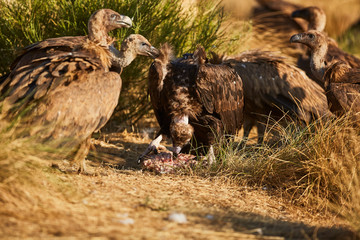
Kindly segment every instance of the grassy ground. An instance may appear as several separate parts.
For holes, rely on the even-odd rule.
[[[154,136],[157,125],[151,115],[148,119],[141,119],[136,126],[111,122],[101,134],[94,134],[93,145],[87,163],[93,175],[79,175],[62,171],[69,168],[69,162],[60,157],[58,151],[51,151],[24,139],[13,139],[10,134],[0,132],[0,238],[6,239],[23,238],[57,238],[142,239],[359,239],[360,213],[359,178],[360,134],[345,118],[333,123],[320,123],[307,128],[275,127],[282,137],[276,145],[254,146],[255,139],[250,140],[248,148],[221,148],[217,164],[209,168],[202,168],[170,175],[157,175],[142,171],[135,161]],[[336,25],[349,26],[356,17],[359,5],[350,0],[340,8],[336,1],[316,1],[306,0],[305,4],[319,3],[330,15],[330,22],[337,13],[342,20],[335,24],[328,24],[328,30],[334,36],[341,36],[344,30]],[[251,33],[251,25],[246,19],[256,2],[248,0],[249,5],[238,2],[237,16],[229,20],[240,29],[240,34],[233,31],[237,40],[243,43],[236,51],[241,51],[250,48],[246,44]],[[182,224],[171,221],[168,217],[174,212],[186,214],[187,222]]]
[[[317,212],[306,207],[296,206],[270,189],[240,185],[236,182],[224,177],[201,177],[194,175],[166,175],[160,176],[141,171],[135,163],[136,158],[150,140],[142,135],[125,133],[102,135],[102,140],[95,140],[94,144],[98,151],[108,157],[90,157],[87,163],[96,175],[90,176],[63,173],[59,170],[67,167],[68,161],[43,161],[39,159],[30,159],[33,165],[23,166],[22,171],[31,172],[31,180],[20,183],[16,177],[9,179],[0,186],[0,195],[2,200],[0,227],[1,236],[11,238],[36,238],[63,237],[87,238],[92,237],[119,239],[267,239],[354,239],[347,223],[333,214]],[[187,222],[183,224],[170,221],[168,216],[174,212],[186,214]],[[51,168],[51,162],[56,163]]]

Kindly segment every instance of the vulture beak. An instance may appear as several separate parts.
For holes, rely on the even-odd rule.
[[[147,52],[150,57],[154,59],[158,57],[160,53],[160,51],[156,48],[152,46],[151,46],[149,50]]]
[[[118,23],[120,27],[123,27],[128,28],[132,27],[132,21],[129,17],[124,15],[120,15],[120,19],[118,20],[117,21],[117,25]]]
[[[291,37],[290,39],[290,43],[299,43],[302,39],[302,35],[303,35],[301,32],[300,34],[296,34]]]
[[[173,152],[176,157],[180,152],[182,148],[178,146],[174,146],[173,148]]]

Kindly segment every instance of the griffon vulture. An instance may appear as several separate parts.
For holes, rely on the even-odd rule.
[[[79,41],[79,45],[67,50],[56,50],[62,48],[60,42],[56,48],[50,47],[49,51],[39,48],[39,53],[33,48],[23,54],[23,58],[18,58],[17,63],[10,74],[1,85],[2,99],[1,116],[9,122],[19,118],[22,126],[28,127],[31,135],[38,137],[43,141],[50,143],[54,141],[63,144],[69,144],[72,148],[79,147],[73,161],[75,163],[80,163],[80,172],[85,171],[85,158],[88,152],[90,135],[95,131],[99,130],[108,120],[117,104],[121,88],[121,79],[119,73],[109,70],[114,62],[125,68],[138,55],[143,55],[153,57],[157,56],[158,50],[151,46],[149,42],[141,35],[131,35],[122,42],[120,52],[113,52],[109,49],[109,45],[112,41],[106,33],[116,27],[123,27],[122,16],[111,10],[106,9],[95,12],[89,20],[89,37],[84,38],[84,42]],[[30,53],[34,53],[36,57],[32,58]]]
[[[309,24],[307,29],[303,29],[301,32],[312,30],[316,30],[322,32],[324,31],[326,22],[326,16],[324,11],[319,8],[315,7],[307,7],[293,12],[292,15],[293,18],[299,18],[307,20]],[[327,53],[325,57],[328,62],[330,62],[333,60],[341,60],[349,65],[354,68],[360,68],[360,59],[352,55],[345,52],[339,48],[337,42],[333,39],[327,36],[323,33],[326,36],[328,47]],[[309,60],[305,63],[309,66]]]
[[[331,62],[328,62],[326,57],[328,49],[328,44],[327,37],[323,32],[312,30],[291,36],[290,42],[303,44],[310,48],[311,53],[310,66],[314,76],[323,82],[325,88],[330,110],[337,115],[341,115],[351,110],[356,113],[360,112],[360,69],[352,68],[345,62],[335,60]]]
[[[90,17],[88,23],[88,36],[67,36],[55,38],[50,38],[30,45],[24,48],[19,55],[13,62],[10,68],[11,70],[26,65],[32,61],[33,59],[45,57],[67,52],[68,53],[80,48],[88,41],[96,42],[97,44],[106,48],[114,49],[112,45],[114,39],[107,34],[111,31],[118,28],[130,28],[132,25],[132,20],[128,16],[122,15],[110,9],[101,9],[94,12]]]
[[[148,152],[157,149],[164,135],[170,137],[173,143],[173,151],[177,155],[185,145],[188,144],[193,136],[198,145],[208,147],[208,160],[211,164],[215,159],[213,145],[218,137],[224,134],[235,134],[237,130],[241,129],[243,121],[243,108],[244,104],[243,95],[243,86],[240,76],[230,67],[223,64],[217,64],[217,65],[206,63],[206,56],[204,48],[199,46],[193,54],[187,54],[182,58],[176,60],[172,60],[172,50],[169,45],[165,44],[161,47],[159,57],[155,59],[150,68],[149,73],[148,85],[152,105],[158,122],[161,128],[157,136],[150,144],[144,153],[139,157],[139,163]]]

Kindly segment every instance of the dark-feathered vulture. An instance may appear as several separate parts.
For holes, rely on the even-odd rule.
[[[276,121],[284,118],[285,112],[290,116],[308,123],[312,120],[323,116],[330,115],[327,105],[326,97],[322,88],[314,82],[300,69],[285,62],[285,58],[274,55],[274,53],[261,51],[247,51],[235,57],[227,57],[223,62],[231,65],[241,77],[244,85],[244,100],[245,104],[244,111],[244,139],[247,138],[253,126],[256,125],[258,130],[258,143],[262,143],[266,125],[269,121],[269,117]]]
[[[151,101],[156,117],[161,128],[155,140],[153,140],[145,152],[141,155],[140,160],[149,152],[156,149],[159,145],[164,136],[169,136],[173,143],[173,151],[177,154],[190,140],[194,136],[196,142],[199,146],[203,145],[209,147],[208,156],[210,162],[214,161],[214,154],[212,145],[215,143],[216,138],[224,134],[235,134],[237,130],[241,129],[243,118],[243,108],[244,104],[243,95],[243,85],[241,79],[233,69],[226,65],[220,64],[216,65],[206,63],[206,55],[203,47],[198,47],[193,55],[189,54],[182,58],[171,61],[172,55],[172,51],[169,45],[164,44],[160,50],[160,54],[151,65],[149,72],[149,90]]]
[[[55,51],[52,55],[49,51],[41,57],[31,58],[30,54],[24,53],[23,56],[29,56],[28,63],[23,62],[22,66],[16,66],[1,86],[2,94],[2,117],[10,121],[22,115],[21,123],[30,129],[30,133],[49,143],[53,141],[69,144],[72,148],[81,144],[73,161],[80,164],[80,171],[85,171],[85,164],[84,159],[88,153],[90,135],[95,131],[99,130],[108,120],[117,104],[121,88],[121,79],[118,72],[109,71],[114,61],[123,67],[127,66],[137,55],[143,55],[153,57],[157,56],[158,50],[151,46],[149,42],[141,35],[131,35],[123,41],[120,52],[111,52],[107,41],[108,35],[100,34],[85,40],[82,44],[69,51]],[[89,29],[95,30],[104,28],[107,32],[114,28],[103,24],[110,24],[108,21],[102,21],[104,14],[110,19],[115,20],[111,24],[118,24],[119,28],[123,24],[118,22],[119,14],[106,10],[100,11],[91,16],[90,21],[97,18],[97,13],[101,13],[101,19]],[[36,55],[36,50],[29,50]],[[39,49],[41,55],[42,49]]]
[[[341,115],[351,110],[356,113],[360,112],[360,69],[351,68],[347,63],[340,61],[327,62],[326,58],[328,45],[327,36],[321,32],[312,30],[310,31],[294,35],[293,35],[290,40],[292,42],[304,44],[310,48],[311,52],[311,58],[310,65],[314,75],[315,76],[324,83],[326,94],[329,104],[330,110],[337,115]]]

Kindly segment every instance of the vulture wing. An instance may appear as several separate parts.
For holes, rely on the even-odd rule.
[[[79,48],[86,42],[87,36],[71,36],[67,37],[51,38],[43,41],[32,44],[22,49],[19,55],[13,62],[11,66],[10,65],[11,70],[15,69],[16,67],[20,67],[29,64],[33,60],[57,54],[66,53],[72,52],[75,48]]]
[[[324,77],[326,90],[326,94],[329,104],[331,111],[338,114],[343,114],[343,113],[351,110],[356,112],[360,112],[360,69],[355,69],[350,67],[343,62],[339,61],[332,64],[326,71]]]
[[[317,84],[307,77],[303,71],[285,62],[283,58],[277,56],[269,52],[248,51],[235,58],[227,60],[236,71],[240,75],[244,85],[245,105],[246,112],[268,115],[269,112],[283,116],[283,111],[289,111],[296,114],[299,118],[305,121],[310,121],[313,115],[317,117],[322,116],[328,112],[326,97],[322,88]]]
[[[164,94],[164,80],[168,72],[168,65],[172,56],[173,52],[171,46],[166,43],[159,49],[159,55],[150,66],[148,77],[148,91],[151,99],[151,103],[157,120],[163,131],[169,128],[171,120],[169,113],[168,115],[169,110],[166,103],[167,101],[165,98],[166,94]]]
[[[54,138],[61,137],[76,137],[79,141],[83,140],[93,132],[102,127],[110,117],[117,103],[121,87],[121,81],[120,76],[116,73],[105,71],[99,59],[92,56],[87,52],[76,52],[74,53],[66,53],[44,58],[36,59],[29,65],[24,66],[13,71],[5,81],[6,87],[2,86],[3,89],[7,89],[6,96],[3,103],[3,113],[12,118],[26,112],[24,121],[33,124],[39,124],[39,126],[47,126],[43,136],[50,136]]]
[[[236,130],[241,128],[243,121],[243,109],[244,105],[243,90],[243,84],[241,79],[237,73],[230,67],[226,65],[217,65],[205,64],[199,66],[196,84],[198,96],[207,111],[211,114],[219,116],[224,125],[225,131],[232,134],[236,133]]]
[[[353,68],[360,68],[360,59],[352,55],[345,52],[338,47],[336,42],[332,41],[328,41],[328,51],[326,56],[326,60],[329,62],[336,60],[343,61],[350,65]]]

